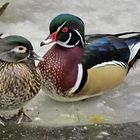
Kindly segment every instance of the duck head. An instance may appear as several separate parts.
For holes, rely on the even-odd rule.
[[[29,59],[32,60],[42,60],[40,56],[39,56],[34,52],[33,47],[29,40],[28,40],[25,38],[21,36],[13,35],[9,36],[6,36],[8,37],[2,38],[0,40],[0,59],[1,61],[10,62],[19,62],[24,61]]]
[[[57,16],[51,21],[49,29],[50,30],[50,34],[46,39],[42,41],[40,45],[42,46],[45,45],[55,42],[61,46],[63,47],[70,48],[75,47],[73,46],[78,46],[80,47],[84,45],[85,43],[85,31],[84,22],[78,17],[71,14],[61,14]]]

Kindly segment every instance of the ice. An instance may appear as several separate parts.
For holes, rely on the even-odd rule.
[[[10,3],[4,14],[0,18],[0,33],[2,32],[5,34],[15,34],[22,35],[27,38],[31,41],[35,49],[35,51],[42,55],[45,53],[47,48],[43,48],[39,47],[40,42],[48,36],[49,32],[49,23],[53,17],[61,13],[71,13],[77,15],[82,18],[85,23],[86,29],[86,33],[115,33],[129,31],[140,31],[140,22],[139,18],[140,12],[140,0],[106,0],[102,1],[96,0],[88,0],[84,1],[78,0],[26,0],[10,0],[9,1]],[[52,126],[69,125],[81,124],[90,123],[96,123],[96,121],[101,121],[100,118],[105,118],[104,121],[108,123],[120,123],[125,122],[140,121],[140,77],[140,63],[137,63],[136,68],[132,69],[125,80],[123,84],[111,91],[105,92],[104,95],[83,101],[71,103],[64,103],[55,101],[49,98],[46,94],[41,91],[25,108],[33,108],[27,112],[33,119],[33,124]],[[3,5],[7,0],[1,0],[0,5]],[[93,122],[88,119],[90,117],[94,117]]]

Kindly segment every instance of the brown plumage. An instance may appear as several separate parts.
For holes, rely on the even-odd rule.
[[[41,79],[38,73],[37,73],[34,61],[36,59],[40,59],[38,55],[33,52],[33,48],[30,42],[26,39],[20,36],[9,36],[4,38],[0,39],[0,111],[2,112],[4,111],[19,110],[19,116],[16,121],[19,123],[23,120],[24,120],[24,117],[28,118],[29,121],[30,119],[24,114],[23,110],[23,106],[35,96],[39,91],[41,87]],[[1,123],[4,124],[5,119],[1,116]]]

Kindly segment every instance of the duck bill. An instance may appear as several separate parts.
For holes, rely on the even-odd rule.
[[[31,51],[30,56],[28,58],[32,60],[34,60],[43,61],[44,59],[33,51]]]
[[[41,42],[40,46],[42,46],[50,44],[56,42],[56,38],[58,33],[58,31],[57,31],[53,33],[46,38],[46,39]]]

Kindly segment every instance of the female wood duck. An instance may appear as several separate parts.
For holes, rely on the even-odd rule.
[[[36,69],[35,65],[34,60],[40,60],[41,56],[40,58],[33,50],[32,44],[26,39],[24,37],[15,35],[11,35],[0,39],[0,115],[4,115],[3,114],[5,111],[14,112],[14,110],[19,110],[18,116],[16,120],[14,120],[18,123],[22,122],[25,119],[29,120],[29,119],[25,114],[23,111],[23,106],[35,96],[39,91],[41,87],[41,78],[37,72]],[[6,121],[6,118],[1,116],[0,118],[1,124],[3,124],[4,126],[4,121]],[[7,120],[10,120],[8,115],[7,118],[8,116]],[[16,116],[12,117],[13,118]]]
[[[49,37],[42,42],[41,46],[55,42],[54,45],[48,50],[44,56],[44,61],[39,62],[38,66],[40,70],[42,76],[44,80],[43,86],[43,90],[52,98],[59,101],[76,101],[99,95],[104,91],[115,88],[117,86],[123,81],[127,74],[129,70],[140,56],[140,34],[127,38],[121,38],[120,36],[131,33],[125,33],[113,35],[108,34],[87,36],[85,37],[85,30],[84,23],[79,17],[69,14],[61,14],[56,17],[51,21],[49,29],[50,29],[50,33]]]

